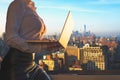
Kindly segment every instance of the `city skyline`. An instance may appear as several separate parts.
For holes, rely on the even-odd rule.
[[[88,26],[87,27],[87,31],[90,31],[97,34],[99,33],[104,34],[104,33],[111,34],[119,34],[120,26],[119,17],[120,19],[119,13],[120,15],[120,1],[118,0],[73,0],[75,1],[69,0],[50,0],[52,1],[46,0],[33,0],[35,3],[37,8],[37,12],[43,19],[45,23],[47,28],[47,33],[45,34],[49,34],[60,33],[69,10],[73,13],[72,14],[75,24],[75,26],[74,30],[83,31],[84,31],[84,25]],[[0,35],[5,31],[6,15],[7,9],[9,5],[13,0],[1,0],[0,3],[0,11],[1,9],[0,16]]]

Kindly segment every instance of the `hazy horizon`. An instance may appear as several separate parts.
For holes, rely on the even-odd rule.
[[[88,26],[87,27],[87,31],[90,31],[96,34],[108,34],[112,35],[117,34],[115,35],[120,34],[120,24],[119,20],[120,16],[119,17],[120,11],[120,0],[76,0],[72,1],[68,0],[33,0],[35,3],[37,8],[37,12],[43,19],[47,27],[47,33],[45,34],[51,34],[60,33],[62,28],[64,24],[64,22],[69,10],[71,10],[72,14],[75,23],[75,27],[74,30],[83,31],[84,25]],[[9,5],[13,0],[1,0],[0,3],[0,11],[1,9],[0,16],[0,36],[5,31],[6,15],[7,9]]]

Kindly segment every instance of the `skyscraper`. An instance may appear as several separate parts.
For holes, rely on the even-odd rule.
[[[86,33],[86,25],[84,25],[84,33]]]

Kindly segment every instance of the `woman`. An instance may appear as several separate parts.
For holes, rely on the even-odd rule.
[[[14,0],[10,5],[8,9],[7,15],[6,26],[6,41],[8,46],[9,44],[10,49],[8,53],[4,59],[2,65],[2,76],[6,76],[1,79],[4,80],[32,80],[30,79],[39,80],[50,80],[50,77],[49,79],[48,74],[46,78],[46,73],[41,71],[40,69],[35,63],[33,60],[33,56],[32,52],[33,53],[41,51],[39,50],[37,45],[32,45],[28,43],[26,43],[26,40],[41,40],[43,36],[46,31],[46,29],[45,25],[43,21],[36,12],[36,8],[31,0]],[[60,44],[55,43],[54,46],[58,46]],[[46,44],[50,47],[52,45],[50,44]],[[56,49],[58,48],[53,48]],[[42,46],[40,47],[42,48]],[[42,49],[40,50],[42,51]]]

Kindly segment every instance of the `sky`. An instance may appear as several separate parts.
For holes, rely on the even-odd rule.
[[[33,0],[35,3],[36,8],[37,6],[37,12],[42,19],[43,19],[45,23],[47,28],[47,33],[45,34],[53,34],[60,33],[63,26],[69,10],[71,11],[73,18],[75,26],[74,30],[79,30],[77,31],[83,32],[84,30],[84,25],[88,26],[87,27],[87,31],[90,31],[96,34],[120,34],[120,0]],[[5,30],[6,17],[7,9],[9,5],[13,0],[0,0],[0,36]]]

